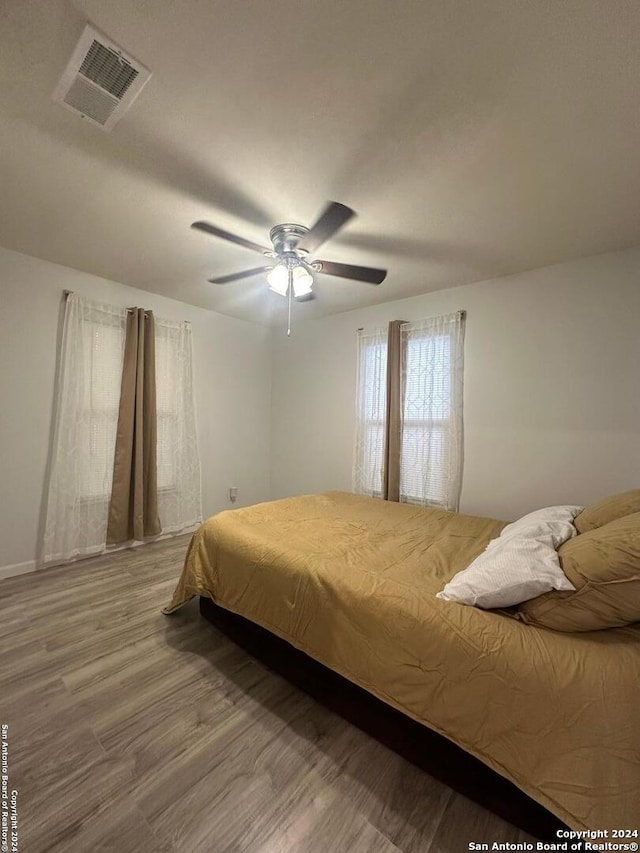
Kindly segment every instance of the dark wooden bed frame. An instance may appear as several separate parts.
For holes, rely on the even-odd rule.
[[[537,838],[557,841],[556,830],[567,827],[558,818],[528,796],[513,784],[452,742],[390,706],[258,625],[218,606],[210,598],[200,597],[200,611],[205,618],[253,656],[303,690],[313,698],[448,786]]]

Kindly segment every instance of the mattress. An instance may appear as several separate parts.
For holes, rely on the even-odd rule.
[[[181,577],[166,614],[198,595],[209,596],[219,605],[252,620],[425,725],[447,737],[509,779],[575,830],[631,829],[640,827],[640,627],[632,627],[580,634],[559,633],[527,625],[508,616],[437,599],[434,595],[457,571],[467,566],[504,527],[502,521],[382,501],[340,492],[290,498],[221,513],[207,520],[192,537]]]

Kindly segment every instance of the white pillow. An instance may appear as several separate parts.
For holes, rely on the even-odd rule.
[[[559,506],[548,507],[528,513],[521,518],[505,527],[502,531],[499,538],[503,539],[515,535],[523,535],[527,538],[534,538],[540,535],[545,535],[555,529],[550,525],[558,525],[557,530],[566,530],[565,524],[571,525],[571,534],[567,538],[578,534],[572,523],[574,519],[584,508],[580,506],[563,505]],[[553,546],[558,547],[561,542]]]
[[[512,606],[552,590],[571,590],[575,589],[561,569],[556,548],[577,533],[570,521],[580,512],[580,507],[549,507],[548,508],[531,513],[504,528],[500,536],[489,543],[484,552],[465,569],[457,573],[436,597],[442,599],[480,607],[485,609]]]

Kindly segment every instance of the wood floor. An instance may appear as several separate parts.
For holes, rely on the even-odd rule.
[[[463,853],[471,841],[533,841],[530,837],[453,792],[328,711],[245,654],[199,616],[195,602],[170,617],[161,615],[180,570],[188,539],[181,538],[0,582],[0,723],[8,724],[10,788],[18,788],[19,853],[44,851],[146,853]]]

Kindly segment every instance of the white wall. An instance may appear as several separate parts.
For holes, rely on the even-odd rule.
[[[0,248],[0,567],[29,564],[34,561],[41,522],[43,488],[49,448],[57,341],[62,291],[67,288],[89,297],[121,305],[141,305],[153,310],[157,316],[192,321],[195,390],[199,444],[202,466],[203,510],[205,517],[229,506],[226,489],[232,485],[239,487],[238,506],[269,499],[270,409],[271,381],[270,342],[268,329]]]
[[[206,516],[228,507],[227,487],[239,486],[239,505],[295,494],[351,486],[357,327],[384,326],[389,319],[411,320],[460,309],[467,310],[465,357],[465,463],[461,510],[510,519],[545,502],[589,502],[611,492],[640,485],[640,250],[605,255],[307,322],[301,319],[305,306],[297,306],[290,340],[282,329],[269,330],[0,248],[0,566],[30,563],[36,555],[52,414],[55,359],[62,289],[69,289],[116,304],[148,306],[161,316],[192,321],[198,425],[203,477],[203,510]]]
[[[461,511],[510,519],[539,506],[556,503],[587,503],[624,488],[640,487],[640,249],[594,257],[303,323],[304,305],[296,311],[291,339],[280,329],[273,331],[272,497],[334,489],[350,489],[353,442],[357,327],[385,326],[390,319],[415,320],[460,309],[467,310],[464,401],[465,457]]]

